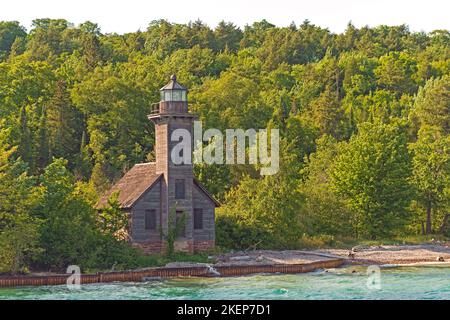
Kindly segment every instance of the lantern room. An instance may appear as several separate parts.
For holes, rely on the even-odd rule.
[[[166,102],[187,102],[187,89],[181,85],[176,81],[176,75],[172,75],[170,79],[170,82],[160,89],[161,99],[161,101]]]

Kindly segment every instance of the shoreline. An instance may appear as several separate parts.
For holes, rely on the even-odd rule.
[[[287,250],[280,251],[272,250],[262,250],[231,252],[216,256],[214,263],[171,262],[162,267],[153,267],[122,271],[100,272],[93,274],[81,274],[81,284],[116,282],[140,282],[155,278],[192,277],[218,277],[241,276],[263,273],[268,274],[284,273],[290,274],[310,272],[320,269],[339,268],[354,265],[366,266],[377,265],[383,268],[435,266],[450,267],[450,246],[446,244],[421,244],[423,245],[358,246],[350,249]],[[37,272],[27,275],[0,275],[0,287],[55,285],[66,284],[70,274],[60,274],[44,272]]]
[[[303,250],[260,250],[232,252],[217,256],[217,265],[236,265],[259,264],[263,263],[274,264],[280,263],[284,264],[303,263],[312,260],[337,259],[342,259],[348,264],[371,265],[398,265],[427,264],[434,263],[438,265],[442,265],[450,262],[450,243],[436,244],[432,244],[404,245],[356,246],[351,249],[325,249]]]
[[[346,257],[351,261],[355,263],[378,265],[414,265],[423,264],[428,265],[431,263],[442,264],[450,262],[450,244],[448,243],[436,243],[412,245],[388,245],[366,246],[355,246],[352,250],[336,249],[331,249],[319,250],[337,257]]]
[[[227,266],[209,265],[205,265],[170,267],[170,266],[118,272],[113,272],[90,274],[81,274],[79,280],[79,284],[109,283],[114,282],[144,282],[150,280],[164,278],[189,277],[228,277],[267,273],[268,274],[282,273],[287,274],[294,274],[310,272],[319,269],[337,268],[344,264],[344,259],[328,259],[301,264],[249,265],[236,266],[232,265]],[[74,278],[68,273],[63,275],[17,276],[0,277],[0,287],[39,286],[74,284],[69,280]]]

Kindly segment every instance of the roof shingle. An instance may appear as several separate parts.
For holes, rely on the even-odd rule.
[[[120,206],[124,209],[131,208],[138,199],[163,175],[161,174],[155,174],[155,163],[143,163],[134,165],[97,203],[97,208],[101,208],[107,205],[109,197],[115,192],[119,191],[119,195],[118,199]]]

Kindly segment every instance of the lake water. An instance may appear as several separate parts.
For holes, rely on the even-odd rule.
[[[293,275],[258,275],[242,277],[216,278],[178,278],[158,280],[141,283],[119,283],[82,285],[80,290],[70,290],[65,286],[24,287],[16,288],[0,288],[0,299],[148,299],[152,300],[161,299],[445,299],[450,300],[450,267],[416,267],[382,268],[380,275],[380,285],[377,290],[377,280],[368,282],[376,285],[367,286],[368,278],[366,267],[348,267],[339,269],[321,270],[315,272]]]

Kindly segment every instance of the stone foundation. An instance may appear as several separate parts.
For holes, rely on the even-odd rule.
[[[199,241],[195,241],[189,240],[181,241],[179,240],[174,242],[174,248],[176,252],[186,252],[190,253],[207,251],[213,249],[215,246],[215,240]],[[163,253],[166,249],[166,243],[163,241],[157,241],[159,242],[139,243],[133,243],[132,246],[141,249],[146,255]]]
[[[194,241],[194,252],[198,252],[207,251],[213,249],[215,246],[215,241],[213,240],[207,240],[205,241]]]
[[[194,244],[193,240],[176,240],[174,244],[174,251],[177,252],[182,252],[193,253],[194,251]]]
[[[134,243],[132,244],[134,248],[135,247],[140,249],[147,255],[154,254],[158,254],[163,252],[165,248],[165,244],[163,242],[159,241],[155,242],[145,243]]]

